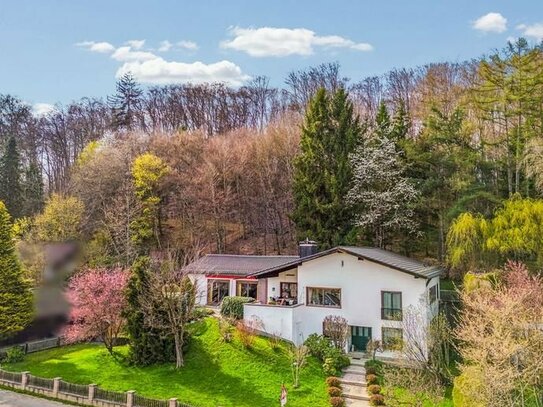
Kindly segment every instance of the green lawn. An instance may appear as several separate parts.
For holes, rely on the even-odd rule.
[[[115,358],[110,356],[103,346],[91,344],[72,345],[31,354],[22,362],[4,366],[11,370],[28,371],[35,375],[52,378],[58,376],[69,382],[84,384],[96,383],[102,388],[120,391],[135,390],[141,395],[163,399],[174,397],[198,407],[256,407],[277,406],[282,382],[289,389],[288,402],[289,407],[302,406],[321,407],[328,406],[324,377],[318,360],[309,357],[308,365],[301,375],[301,387],[293,390],[289,360],[285,353],[285,344],[278,350],[272,350],[267,339],[258,337],[252,350],[244,349],[236,338],[232,343],[224,343],[220,338],[217,321],[211,317],[193,324],[194,335],[191,340],[184,367],[177,372],[172,365],[158,365],[141,368],[127,366],[122,356]],[[115,350],[124,356],[127,352],[127,347],[119,347]]]

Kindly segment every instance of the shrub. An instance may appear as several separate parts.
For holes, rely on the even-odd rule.
[[[379,385],[375,384],[368,386],[368,392],[371,394],[379,394],[381,391],[381,387]]]
[[[256,319],[254,320],[245,320],[237,321],[236,326],[236,330],[240,341],[245,348],[251,348],[254,343],[257,334],[257,330],[261,328],[261,323]]]
[[[323,334],[330,339],[333,344],[336,348],[345,349],[346,343],[347,338],[349,330],[349,326],[347,320],[341,316],[333,315],[329,315],[324,318],[323,323]]]
[[[331,407],[345,407],[345,401],[343,397],[331,397],[330,399],[330,403]]]
[[[383,406],[385,405],[384,396],[380,394],[374,394],[370,396],[370,405],[373,406]]]
[[[279,350],[281,347],[281,341],[282,341],[281,337],[277,334],[276,335],[275,333],[270,335],[269,340],[270,348],[275,351]]]
[[[336,387],[341,388],[341,383],[339,378],[334,376],[329,376],[326,380],[326,384],[330,387]]]
[[[377,384],[378,380],[377,376],[373,374],[370,374],[366,375],[366,381],[368,385]]]
[[[329,386],[328,391],[329,396],[334,397],[338,397],[342,395],[342,391],[340,388],[336,387],[330,387]]]
[[[376,375],[377,371],[375,367],[371,366],[365,369],[366,370],[366,374],[371,374]]]
[[[6,355],[4,359],[5,364],[6,363],[15,363],[23,361],[25,356],[25,352],[21,346],[15,346],[10,348],[6,351]]]
[[[243,318],[243,305],[246,303],[253,302],[255,299],[248,297],[232,296],[228,296],[223,299],[221,305],[220,312],[222,316],[227,317],[233,318],[239,320]]]
[[[339,372],[337,368],[336,367],[335,362],[333,358],[326,358],[322,366],[323,370],[326,375],[337,375]]]
[[[365,367],[367,375],[368,374],[374,374],[378,376],[382,376],[383,375],[384,363],[378,360],[369,360],[365,362]]]
[[[319,335],[315,333],[310,335],[309,335],[307,339],[304,344],[308,347],[310,354],[318,359],[323,362],[326,357],[326,352],[330,350],[333,346],[329,338],[324,337],[323,335]]]
[[[211,309],[205,307],[199,306],[198,306],[193,310],[192,319],[195,320],[199,320],[211,315],[214,313]]]
[[[234,326],[232,323],[232,321],[227,318],[220,318],[219,321],[218,326],[219,324],[219,330],[222,340],[227,343],[231,342],[232,340]]]

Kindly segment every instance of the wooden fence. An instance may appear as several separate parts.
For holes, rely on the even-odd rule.
[[[9,349],[18,347],[22,349],[25,354],[39,351],[52,348],[59,347],[61,344],[61,340],[58,336],[53,338],[49,338],[41,340],[33,341],[20,344],[11,345],[0,349],[0,358],[6,354]]]
[[[139,395],[134,391],[118,392],[102,389],[94,384],[85,385],[69,383],[58,377],[53,379],[39,377],[32,375],[28,372],[12,372],[0,369],[0,384],[4,386],[27,391],[34,393],[61,400],[66,400],[80,404],[93,406],[106,407],[193,407],[191,405],[179,402],[175,397],[168,400],[157,400],[144,397]]]

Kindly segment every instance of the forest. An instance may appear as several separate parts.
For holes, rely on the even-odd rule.
[[[269,78],[257,77],[244,86],[232,88],[219,84],[142,87],[129,73],[119,79],[112,94],[103,99],[82,98],[42,116],[34,115],[30,106],[13,95],[0,95],[0,200],[4,202],[14,222],[18,250],[29,277],[38,279],[44,260],[43,245],[69,241],[81,243],[83,260],[90,267],[131,265],[141,253],[170,251],[178,260],[196,248],[201,252],[267,254],[295,253],[298,239],[316,239],[323,248],[343,244],[373,245],[416,257],[430,263],[446,264],[452,276],[502,265],[504,259],[523,260],[531,268],[543,263],[543,204],[539,201],[543,188],[543,48],[520,39],[477,59],[463,62],[430,63],[419,67],[394,69],[382,75],[355,80],[343,77],[338,63],[328,63],[289,73],[281,88],[271,87]]]

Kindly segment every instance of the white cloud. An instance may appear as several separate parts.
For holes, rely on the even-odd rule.
[[[110,56],[115,60],[123,62],[134,61],[144,61],[153,59],[158,58],[155,54],[145,51],[133,51],[130,46],[124,46],[116,49],[114,53]]]
[[[189,50],[196,50],[199,48],[196,42],[184,40],[183,41],[179,41],[177,44],[178,47],[183,48]]]
[[[519,30],[521,30],[524,36],[533,38],[537,40],[543,40],[543,23],[536,23],[530,25],[524,24],[518,25],[516,28]]]
[[[47,103],[36,103],[32,106],[32,110],[35,116],[40,117],[45,116],[55,110],[55,109],[54,105]]]
[[[173,45],[170,41],[166,40],[162,41],[161,40],[158,50],[160,52],[165,52],[169,51],[172,47]]]
[[[167,61],[159,57],[151,60],[127,62],[122,65],[117,71],[116,76],[119,77],[130,71],[141,83],[158,84],[188,83],[223,82],[235,86],[239,86],[251,78],[242,72],[241,68],[232,62],[224,60],[216,63],[206,64],[198,61],[193,63],[187,63],[172,61]]]
[[[473,22],[473,28],[480,31],[484,32],[488,32],[501,33],[507,30],[507,19],[499,13],[494,12],[490,12],[480,17]]]
[[[101,53],[109,53],[114,51],[115,47],[111,44],[108,42],[83,41],[85,42],[82,42],[76,43],[76,46],[82,47],[88,49],[89,51]]]
[[[313,31],[303,28],[297,28],[293,29],[268,27],[254,28],[248,28],[232,27],[229,32],[233,37],[231,40],[223,41],[220,47],[245,52],[250,55],[256,57],[265,57],[269,56],[280,57],[291,55],[311,55],[314,51],[315,46],[330,48],[347,48],[362,51],[371,51],[373,48],[371,44],[365,43],[356,43],[349,39],[335,35],[327,36],[319,36]]]
[[[132,48],[137,50],[141,49],[144,45],[145,44],[145,40],[130,40],[126,42],[127,45]]]

